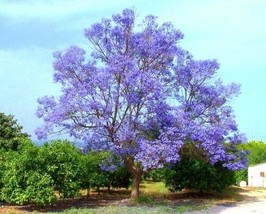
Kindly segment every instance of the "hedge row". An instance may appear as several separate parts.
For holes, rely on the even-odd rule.
[[[96,188],[96,189],[113,187],[118,188],[128,188],[130,184],[130,176],[124,167],[117,165],[116,170],[108,171],[103,170],[100,166],[103,162],[107,161],[110,157],[109,153],[99,152],[91,152],[84,154],[70,142],[58,140],[50,143],[46,143],[40,147],[37,146],[28,139],[24,139],[17,151],[11,150],[0,150],[0,201],[4,201],[9,203],[22,204],[28,203],[45,204],[50,204],[54,202],[59,198],[71,198],[80,195],[80,190],[83,189]]]

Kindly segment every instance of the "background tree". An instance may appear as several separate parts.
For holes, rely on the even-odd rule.
[[[239,86],[235,84],[224,86],[220,80],[215,80],[214,76],[219,66],[215,60],[198,61],[193,59],[191,55],[180,47],[178,43],[183,38],[183,34],[170,23],[157,24],[155,16],[148,15],[139,26],[135,22],[135,14],[133,10],[125,9],[121,14],[113,15],[112,19],[104,19],[85,30],[85,35],[92,47],[90,60],[85,60],[85,50],[75,46],[60,52],[55,52],[54,72],[54,80],[62,85],[62,94],[58,99],[46,96],[38,100],[39,104],[37,116],[44,119],[45,123],[42,127],[36,130],[36,134],[42,139],[57,131],[66,131],[72,136],[86,142],[91,149],[107,150],[121,159],[133,177],[131,198],[138,197],[142,172],[162,167],[164,162],[177,162],[180,157],[179,152],[187,138],[194,142],[199,142],[209,157],[212,164],[222,161],[224,166],[233,170],[245,167],[244,154],[238,154],[235,149],[235,145],[241,142],[231,107],[226,104],[230,99],[239,92]],[[157,130],[158,135],[150,136],[150,130]],[[230,142],[229,148],[224,146],[223,141]]]
[[[165,166],[164,168],[154,169],[149,171],[145,173],[144,174],[144,179],[147,180],[151,180],[155,182],[164,181],[165,175],[165,169],[166,171]]]
[[[251,166],[257,164],[263,163],[266,162],[266,143],[265,143],[261,141],[251,141],[247,143],[239,145],[238,148],[240,150],[245,150],[249,151],[248,162],[249,165]]]
[[[265,143],[261,141],[251,141],[245,144],[238,145],[238,149],[240,150],[244,150],[249,152],[248,161],[248,165],[250,166],[266,162],[266,143]],[[243,169],[243,170],[236,171],[235,175],[237,184],[239,184],[240,181],[248,181],[248,171],[247,169]]]
[[[7,150],[9,149],[13,150],[17,150],[18,147],[21,142],[21,138],[27,138],[30,136],[27,134],[22,132],[22,129],[23,127],[19,125],[12,115],[5,115],[4,113],[0,113],[0,148]]]

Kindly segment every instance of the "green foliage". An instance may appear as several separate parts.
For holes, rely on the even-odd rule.
[[[0,181],[1,192],[0,199],[10,203],[23,204],[25,203],[50,204],[56,200],[55,191],[59,193],[61,198],[66,198],[73,197],[79,194],[81,183],[81,158],[80,160],[81,152],[73,145],[66,141],[55,141],[50,144],[46,144],[40,148],[38,147],[28,140],[21,144],[18,151],[9,150],[4,152],[2,149],[3,156],[1,159],[0,166],[1,170],[0,174],[1,182]]]
[[[95,188],[99,189],[99,188],[108,186],[108,180],[107,173],[100,168],[100,164],[109,157],[109,154],[105,152],[90,152],[83,156],[83,172],[82,187],[85,188]]]
[[[40,149],[40,156],[42,164],[43,165],[42,170],[46,172],[53,180],[55,190],[58,191],[61,198],[70,198],[79,195],[79,191],[81,187],[82,165],[81,158],[82,154],[81,151],[72,144],[70,142],[66,141],[57,140],[50,143],[45,143]]]
[[[54,190],[54,182],[51,177],[51,176],[46,173],[47,172],[39,171],[33,171],[31,175],[27,180],[27,187],[24,194],[28,195],[29,199],[32,199],[29,201],[38,204],[51,204],[56,201],[56,198]]]
[[[46,143],[42,146],[38,147],[32,143],[29,139],[23,139],[22,143],[17,147],[17,151],[11,150],[0,149],[0,200],[10,203],[23,204],[27,203],[46,204],[51,204],[57,199],[56,194],[63,198],[71,198],[79,195],[82,188],[94,188],[98,189],[103,187],[108,188],[112,187],[121,188],[123,187],[128,188],[130,181],[129,173],[122,167],[118,166],[116,171],[103,171],[100,166],[105,161],[110,157],[110,154],[105,152],[90,152],[85,155],[70,142],[58,140],[50,143]]]
[[[238,145],[238,149],[241,150],[248,150],[250,153],[248,157],[249,166],[251,166],[257,164],[266,162],[266,143],[265,143],[261,141],[252,141],[245,144],[242,144]],[[239,184],[240,181],[247,181],[248,179],[248,174],[247,169],[243,169],[245,170],[240,170],[235,172],[235,178],[237,183]]]
[[[25,133],[22,133],[22,129],[23,127],[19,125],[12,115],[5,115],[4,113],[0,113],[0,148],[7,150],[11,149],[12,150],[17,150],[19,145],[21,144],[22,139],[30,137],[29,136],[29,135]]]
[[[23,145],[18,152],[11,150],[5,153],[5,162],[0,164],[4,172],[1,177],[2,184],[1,187],[1,200],[11,203],[22,204],[29,202],[41,204],[47,204],[52,203],[55,199],[52,183],[51,177],[44,172],[39,164],[40,163],[39,150],[37,146],[36,146],[28,140],[23,143]]]
[[[135,201],[134,202],[141,204],[151,204],[155,202],[154,198],[153,198],[150,196],[142,195],[137,198],[133,200]]]
[[[165,168],[161,168],[163,169],[154,169],[145,174],[145,176],[144,176],[146,180],[148,179],[152,179],[150,180],[157,182],[162,181],[164,180]]]
[[[95,189],[104,188],[111,188],[109,187],[118,188],[128,188],[130,184],[130,180],[131,176],[129,172],[127,171],[125,167],[121,167],[118,162],[114,161],[116,166],[115,170],[106,171],[101,168],[101,165],[105,162],[107,162],[111,155],[110,153],[106,152],[90,152],[83,156],[83,173],[84,171],[82,182],[82,186],[84,189],[87,188],[97,188]]]
[[[249,158],[248,156],[249,166],[250,166],[261,163],[266,162],[266,143],[265,143],[261,141],[252,141],[245,144],[242,144],[238,145],[238,149],[241,150],[246,150],[250,151]]]
[[[211,190],[215,190],[219,192],[225,188],[235,183],[234,177],[234,173],[226,168],[222,166],[222,163],[218,163],[214,165],[210,164],[204,153],[205,152],[191,143],[189,143],[184,145],[181,154],[181,160],[165,172],[165,182],[170,191],[174,191],[181,190],[187,188],[201,191]]]
[[[235,171],[235,180],[237,185],[239,185],[241,181],[245,181],[248,182],[248,170],[246,169],[242,170]]]
[[[3,182],[3,178],[5,174],[5,164],[7,160],[7,154],[5,150],[1,149],[0,150],[0,192],[1,190],[2,189],[4,184]],[[1,191],[0,194],[0,201],[2,200],[1,197]]]
[[[117,166],[116,170],[114,171],[110,171],[108,172],[109,186],[113,187],[114,188],[124,188],[128,189],[131,184],[131,180],[132,178],[131,174],[127,171],[125,167]]]

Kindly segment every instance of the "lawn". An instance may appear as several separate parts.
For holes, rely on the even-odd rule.
[[[185,191],[175,193],[171,193],[167,190],[162,182],[154,182],[146,181],[141,184],[141,195],[138,199],[133,201],[129,199],[130,191],[128,190],[112,190],[112,194],[108,194],[103,190],[99,196],[94,190],[88,199],[85,195],[79,198],[59,201],[55,205],[45,206],[28,205],[20,206],[13,206],[3,205],[0,209],[0,213],[6,213],[13,214],[34,212],[32,213],[52,213],[71,214],[108,213],[137,213],[181,213],[201,210],[201,211],[205,212],[210,208],[216,205],[223,204],[229,204],[234,203],[243,199],[240,193],[242,190],[236,187],[227,188],[223,193],[217,193],[211,192],[200,194],[198,192],[185,190]]]

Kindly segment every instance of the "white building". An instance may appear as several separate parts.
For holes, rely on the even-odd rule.
[[[263,163],[248,167],[248,186],[251,187],[266,187],[266,163]]]

